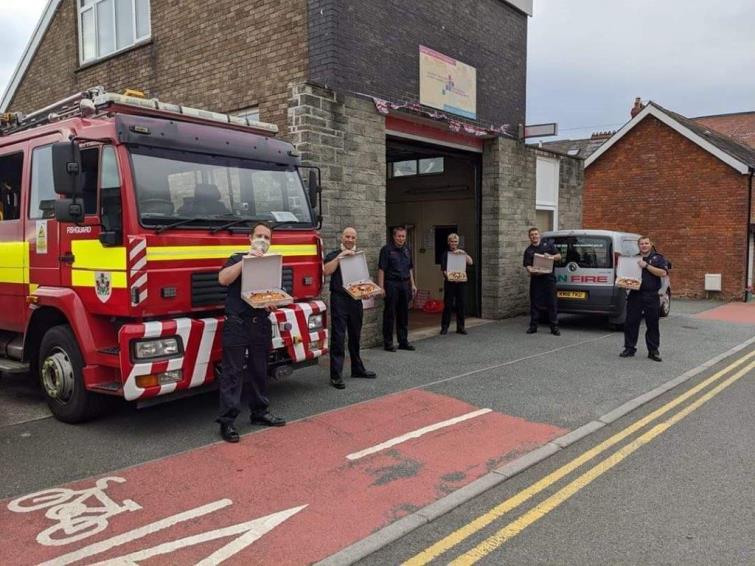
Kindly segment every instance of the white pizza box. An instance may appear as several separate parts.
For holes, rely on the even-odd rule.
[[[616,286],[637,291],[640,288],[642,280],[642,269],[638,263],[642,256],[625,256],[619,255],[616,270]]]
[[[467,276],[466,271],[467,265],[466,258],[466,254],[460,253],[454,253],[449,251],[447,255],[446,276],[449,281],[458,282],[463,282],[467,281]]]
[[[269,306],[284,306],[292,303],[293,299],[282,287],[282,269],[283,257],[279,254],[269,254],[262,256],[245,256],[242,260],[241,289],[241,297],[254,308],[263,308]],[[271,292],[280,293],[282,297],[276,300],[252,300],[248,295],[261,292]]]
[[[538,273],[549,274],[553,272],[554,263],[554,259],[545,257],[545,255],[541,254],[534,254],[533,259],[532,272]]]
[[[382,290],[370,279],[366,256],[363,252],[356,252],[354,255],[344,256],[339,261],[343,286],[347,293],[353,298],[358,300],[372,298],[382,294]],[[358,294],[351,291],[349,287],[358,284],[371,284],[374,288],[371,292]]]

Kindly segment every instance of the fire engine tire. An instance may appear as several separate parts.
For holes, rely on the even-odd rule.
[[[92,418],[101,412],[104,407],[106,399],[102,396],[90,392],[85,389],[83,379],[83,360],[74,335],[69,325],[59,325],[51,328],[45,333],[41,342],[38,367],[41,385],[51,412],[58,420],[68,423],[79,423]]]
[[[665,294],[661,297],[660,306],[660,311],[659,315],[661,318],[668,317],[671,311],[671,290],[667,289]]]

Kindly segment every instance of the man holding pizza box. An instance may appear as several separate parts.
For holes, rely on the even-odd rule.
[[[620,357],[631,357],[635,355],[639,332],[640,321],[644,317],[646,325],[646,344],[648,351],[648,358],[658,362],[662,361],[659,351],[660,341],[659,323],[660,311],[660,298],[658,293],[662,284],[662,278],[668,274],[668,261],[656,251],[650,238],[645,235],[637,239],[641,257],[637,261],[642,271],[640,288],[636,290],[630,290],[627,299],[626,317],[624,329],[624,350],[620,353]]]
[[[552,242],[545,242],[541,240],[540,232],[537,228],[533,227],[528,230],[530,244],[524,252],[523,265],[530,275],[530,322],[527,334],[536,334],[541,311],[547,311],[552,335],[559,336],[556,289],[556,282],[553,270],[553,262],[562,259],[560,254]]]
[[[449,270],[449,258],[453,253],[452,263],[455,258],[463,259],[461,266],[465,268],[473,263],[471,257],[463,250],[459,248],[460,239],[458,234],[450,233],[447,239],[448,248],[441,257],[441,268],[444,278],[444,307],[441,320],[441,335],[447,335],[450,323],[452,310],[456,310],[456,332],[463,335],[467,334],[465,327],[464,297],[467,279],[466,270]]]
[[[225,304],[225,320],[222,336],[222,371],[218,379],[220,399],[220,415],[216,420],[220,425],[220,434],[225,441],[235,443],[240,439],[234,423],[241,409],[242,386],[246,372],[250,375],[252,388],[249,402],[251,423],[267,426],[282,426],[286,424],[285,420],[270,413],[268,409],[269,401],[267,395],[267,359],[272,330],[269,315],[276,307],[254,308],[242,299],[241,293],[242,267],[245,254],[232,254],[218,276],[219,283],[228,289]],[[263,256],[269,248],[272,236],[272,228],[262,221],[253,226],[250,232],[250,250],[247,255],[258,257]]]
[[[360,355],[360,341],[363,318],[363,304],[361,300],[352,297],[344,287],[340,264],[341,259],[356,255],[357,231],[352,227],[347,227],[342,231],[340,248],[329,253],[324,260],[324,274],[330,276],[330,311],[331,327],[329,351],[330,355],[330,384],[337,389],[345,389],[345,384],[342,375],[345,353],[344,344],[348,330],[348,346],[351,363],[351,378],[376,378],[375,372],[369,371],[365,368]]]

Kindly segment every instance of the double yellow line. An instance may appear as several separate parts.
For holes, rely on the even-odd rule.
[[[752,351],[663,406],[614,435],[543,478],[442,539],[405,562],[404,565],[415,566],[427,564],[463,542],[471,536],[497,520],[605,451],[661,417],[748,361],[755,356],[755,351]],[[598,477],[612,468],[642,446],[648,443],[755,368],[754,360],[680,411],[664,421],[659,423],[584,473],[517,519],[511,522],[453,561],[452,565],[467,565],[476,563],[564,502]]]

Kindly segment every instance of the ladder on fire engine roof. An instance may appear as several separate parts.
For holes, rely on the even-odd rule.
[[[108,93],[101,85],[72,95],[27,115],[19,112],[0,114],[0,136],[5,136],[45,124],[51,123],[73,117],[91,118],[105,114],[112,105],[123,105],[148,110],[181,115],[249,128],[258,133],[269,135],[278,133],[278,127],[274,124],[265,123],[238,116],[210,111],[174,104],[162,102],[155,98],[146,98],[136,91],[127,90],[125,94]]]

